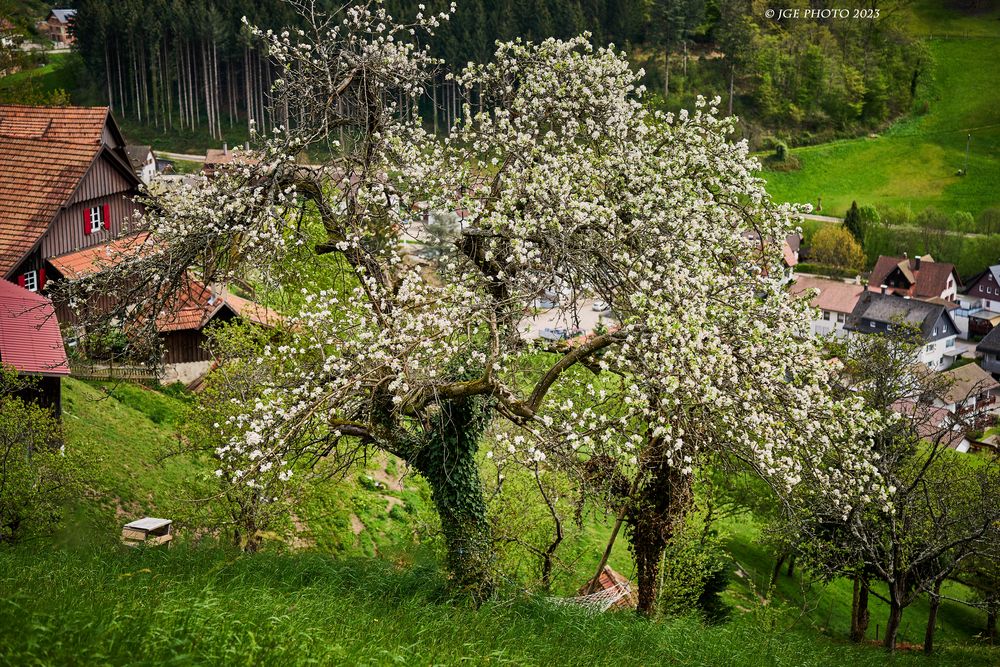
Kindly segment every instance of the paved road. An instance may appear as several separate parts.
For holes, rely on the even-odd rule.
[[[842,223],[844,219],[837,217],[831,216],[827,216],[815,214],[800,214],[802,218],[810,220],[825,222],[838,223]]]
[[[203,155],[178,153],[156,150],[154,150],[154,154],[159,157],[176,160],[181,160],[199,162],[204,162],[207,156]]]

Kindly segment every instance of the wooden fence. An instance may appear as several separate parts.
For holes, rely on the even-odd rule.
[[[122,380],[140,382],[152,382],[159,379],[158,373],[146,366],[101,364],[70,364],[70,375],[75,378],[90,380]]]

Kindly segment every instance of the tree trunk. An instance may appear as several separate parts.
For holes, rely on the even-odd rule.
[[[456,585],[461,589],[469,592],[478,603],[491,596],[495,586],[493,569],[494,555],[491,532],[476,459],[478,442],[486,423],[489,410],[484,399],[475,398],[442,402],[434,429],[404,451],[405,457],[430,483],[433,501],[440,517],[447,555],[447,566]]]
[[[781,568],[785,562],[788,557],[788,553],[783,553],[779,555],[772,573],[770,585],[772,587],[775,585],[780,575]]]
[[[665,66],[664,73],[664,100],[666,101],[669,95],[670,59],[670,52],[669,47],[666,47],[664,51]]]
[[[901,622],[903,611],[903,607],[901,603],[901,595],[895,584],[890,584],[890,609],[886,627],[886,631],[883,646],[890,651],[894,651],[896,647],[897,637]]]
[[[985,627],[986,635],[991,642],[997,638],[997,634],[998,608],[995,606],[991,606],[987,612],[986,629]]]
[[[646,464],[640,473],[645,479],[637,487],[628,515],[628,533],[636,567],[638,584],[638,595],[637,612],[648,617],[655,612],[659,581],[658,576],[665,548],[678,527],[682,525],[692,501],[691,478],[679,469],[662,461]],[[649,451],[656,451],[655,443]]]
[[[932,590],[929,595],[930,607],[924,642],[924,653],[930,655],[933,651],[933,640],[936,627],[936,618],[941,601],[940,592],[942,581],[940,579],[935,582]]]
[[[734,89],[735,67],[730,67],[729,86],[728,111],[729,116],[733,116],[733,105]]]
[[[865,575],[857,575],[854,579],[854,591],[852,601],[850,640],[856,643],[860,643],[864,641],[869,623],[870,615],[868,604],[869,600],[869,583]]]

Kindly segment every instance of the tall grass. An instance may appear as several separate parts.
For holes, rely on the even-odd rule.
[[[266,553],[244,558],[209,547],[140,551],[112,545],[89,546],[70,550],[26,546],[0,549],[0,663],[24,665],[43,664],[358,664],[639,665],[883,665],[888,660],[880,648],[851,646],[794,629],[795,618],[761,606],[721,626],[707,627],[690,618],[661,622],[644,621],[627,612],[596,615],[509,592],[478,609],[450,595],[437,567],[421,560],[398,567],[377,559],[336,559],[313,553],[286,554]],[[999,656],[986,648],[950,647],[936,659],[900,654],[895,665],[988,664]]]

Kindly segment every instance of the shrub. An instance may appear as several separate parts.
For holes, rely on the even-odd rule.
[[[716,623],[725,619],[732,609],[720,598],[730,582],[729,562],[717,538],[689,528],[670,540],[665,553],[659,599],[660,612],[667,616],[678,616],[693,612],[700,614],[709,622]]]
[[[31,381],[18,377],[15,371],[8,367],[0,367],[0,463],[2,470],[0,477],[0,542],[15,542],[29,534],[47,532],[61,524],[63,507],[68,500],[76,495],[79,478],[76,459],[66,455],[62,448],[62,436],[60,424],[51,411],[23,398],[33,390]]]
[[[774,156],[777,161],[784,162],[788,159],[788,147],[786,143],[782,141],[776,141],[774,148]]]

